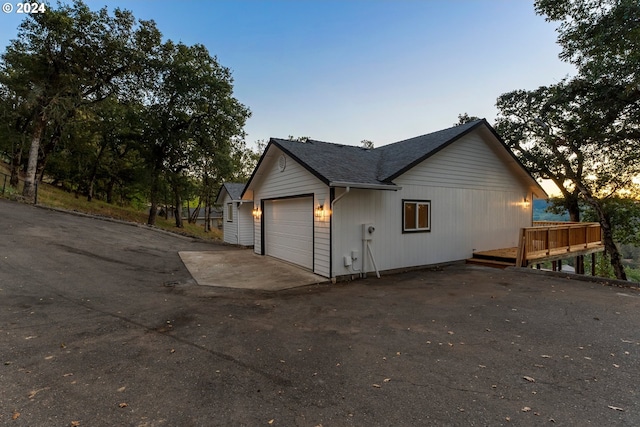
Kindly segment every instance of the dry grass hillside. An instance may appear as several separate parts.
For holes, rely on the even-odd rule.
[[[38,189],[38,204],[49,207],[85,213],[102,217],[106,217],[139,224],[146,224],[148,211],[137,209],[131,206],[122,206],[115,204],[111,204],[95,199],[90,202],[84,197],[63,190],[57,187],[42,182]],[[180,234],[211,240],[222,240],[222,231],[215,228],[210,232],[205,233],[203,225],[189,224],[185,221],[184,228],[177,228],[173,219],[165,219],[159,216],[155,227]],[[22,187],[22,180],[19,184],[17,189],[9,186],[9,170],[6,164],[0,162],[0,197],[19,200]]]

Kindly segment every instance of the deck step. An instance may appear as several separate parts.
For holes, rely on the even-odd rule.
[[[471,264],[484,266],[504,269],[505,267],[516,266],[514,262],[501,261],[488,259],[470,258],[466,260],[466,264]]]
[[[480,260],[497,261],[510,263],[515,264],[515,257],[507,255],[498,254],[490,253],[473,253],[473,259]]]

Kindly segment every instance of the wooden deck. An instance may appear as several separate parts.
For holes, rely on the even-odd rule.
[[[505,268],[511,266],[515,266],[516,262],[516,257],[518,250],[517,246],[512,248],[507,248],[483,251],[477,251],[473,253],[473,258],[468,259],[467,263],[499,268]]]
[[[534,226],[521,229],[518,247],[514,247],[474,252],[473,258],[467,261],[472,263],[499,267],[503,268],[510,265],[526,267],[548,261],[554,262],[575,257],[581,259],[586,255],[604,251],[604,246],[601,240],[601,232],[599,223],[551,222],[534,223]]]

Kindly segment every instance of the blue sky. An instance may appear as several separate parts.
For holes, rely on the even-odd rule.
[[[246,126],[248,144],[271,137],[306,136],[325,141],[356,145],[365,138],[378,146],[449,127],[457,120],[457,115],[464,112],[486,118],[492,123],[496,116],[495,101],[500,94],[517,89],[533,89],[541,85],[552,84],[573,73],[573,68],[559,60],[554,26],[535,14],[532,2],[497,0],[409,0],[275,1],[241,0],[233,1],[135,0],[88,1],[92,9],[103,7],[129,9],[137,19],[154,19],[165,38],[190,44],[201,43],[225,66],[233,71],[236,97],[251,109],[253,115]],[[0,47],[3,51],[23,17],[14,12],[0,14]]]

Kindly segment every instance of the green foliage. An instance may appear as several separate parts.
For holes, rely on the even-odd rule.
[[[640,282],[640,269],[635,268],[627,268],[626,271],[629,280],[636,283]]]
[[[558,43],[562,46],[560,58],[577,66],[581,74],[592,81],[613,80],[632,86],[640,82],[637,65],[640,61],[640,3],[636,0],[537,0],[534,5],[538,14],[546,15],[546,20],[560,22]]]
[[[596,265],[595,272],[597,277],[612,278],[610,279],[616,278],[613,268],[610,261],[610,258],[602,252],[594,254],[596,255]],[[591,274],[592,269],[592,265],[591,256],[584,256],[584,265],[586,274]]]
[[[596,276],[601,277],[612,278],[616,278],[616,276],[612,265],[611,264],[610,259],[606,254],[602,253],[598,253],[596,257]]]
[[[15,199],[15,198],[18,193],[18,189],[10,185],[9,185],[4,188],[4,192],[2,195],[2,197],[10,199]]]
[[[513,151],[536,176],[553,180],[563,193],[564,205],[574,220],[579,217],[581,202],[589,205],[602,227],[604,242],[617,278],[625,279],[624,269],[614,240],[622,235],[615,235],[614,228],[633,231],[637,227],[627,217],[612,214],[607,207],[608,200],[638,194],[634,178],[640,174],[640,76],[637,72],[640,66],[640,4],[635,0],[537,0],[535,4],[537,12],[546,16],[547,20],[559,22],[558,41],[562,48],[561,58],[576,65],[578,72],[577,76],[549,86],[544,86],[532,91],[517,90],[500,96],[497,103],[500,112],[496,127]],[[611,221],[620,221],[615,227]]]
[[[80,0],[48,8],[46,13],[28,15],[20,26],[17,35],[0,58],[0,151],[15,162],[14,169],[28,165],[27,183],[34,181],[37,173],[62,188],[113,203],[133,203],[145,206],[149,200],[166,202],[167,196],[179,205],[183,197],[190,198],[210,193],[223,180],[247,174],[244,161],[251,156],[244,143],[243,125],[251,112],[233,97],[233,80],[229,69],[220,65],[204,46],[162,41],[160,33],[152,21],[137,21],[130,12],[116,9],[110,14],[107,7],[94,12]]]
[[[307,141],[312,138],[308,136],[302,136],[294,137],[293,135],[289,135],[288,138],[288,140],[292,141],[305,142]]]
[[[640,201],[632,198],[612,197],[600,201],[603,211],[611,224],[614,239],[617,243],[640,246]],[[598,215],[591,206],[587,205],[585,208],[584,217],[585,221],[599,221]]]
[[[462,114],[458,114],[458,122],[454,123],[454,126],[457,126],[468,123],[473,121],[480,120],[480,118],[476,116],[469,116],[466,112]]]
[[[154,95],[143,116],[147,131],[143,134],[144,154],[152,181],[150,194],[152,205],[149,223],[154,223],[155,207],[159,194],[159,180],[164,179],[172,188],[175,206],[180,206],[182,197],[190,177],[197,176],[202,180],[219,182],[232,175],[237,162],[237,152],[243,149],[238,144],[244,144],[242,127],[251,112],[232,96],[233,85],[230,72],[227,68],[220,66],[215,58],[211,57],[203,45],[187,46],[181,43],[175,44],[170,41],[161,46],[160,52],[153,62],[156,83],[148,90]],[[210,185],[202,185],[209,196]],[[181,226],[178,216],[175,225]]]
[[[533,205],[533,221],[566,221],[569,219],[566,211],[563,205],[555,205],[557,199],[553,198],[548,200],[534,200]]]
[[[374,144],[373,141],[367,140],[365,139],[360,142],[362,148],[368,149],[372,149],[374,148]]]

